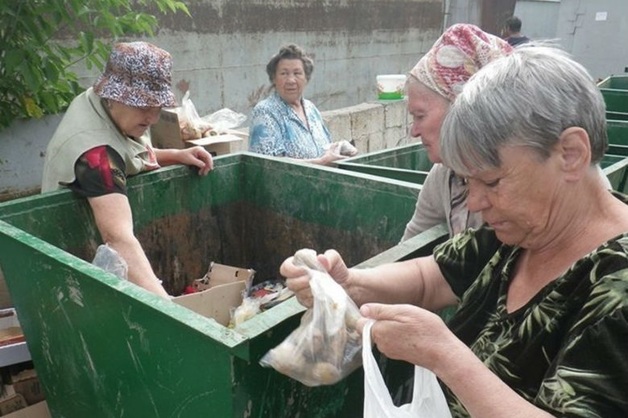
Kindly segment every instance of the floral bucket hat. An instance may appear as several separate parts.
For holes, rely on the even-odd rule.
[[[104,72],[95,83],[93,87],[95,93],[102,98],[109,99],[134,107],[176,107],[176,100],[171,88],[171,79],[172,59],[170,54],[166,51],[146,42],[132,42],[130,43],[117,43],[114,47],[109,58]]]

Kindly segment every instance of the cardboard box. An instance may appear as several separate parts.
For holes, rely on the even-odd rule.
[[[20,394],[24,399],[27,405],[32,405],[40,402],[44,400],[45,396],[42,389],[35,370],[33,369],[26,369],[10,376],[10,382],[4,385],[5,392],[8,394]]]
[[[225,130],[224,134],[216,135],[193,140],[184,141],[181,136],[179,118],[176,107],[175,109],[162,109],[159,121],[155,124],[151,126],[151,141],[154,147],[159,148],[171,148],[180,149],[196,145],[202,146],[215,156],[227,154],[233,152],[233,144],[243,141],[248,135],[240,131],[231,129]]]
[[[2,415],[3,418],[51,418],[50,412],[45,401],[43,401],[38,403],[16,411],[8,414],[9,415]]]
[[[0,346],[12,344],[25,341],[25,338],[21,329],[16,312],[14,308],[0,309]]]
[[[26,408],[27,404],[23,396],[19,393],[15,393],[8,396],[1,401],[0,402],[0,416],[10,416],[13,412],[21,410]]]
[[[225,265],[212,262],[206,275],[197,281],[200,291],[195,293],[179,296],[172,299],[175,303],[179,304],[199,314],[213,319],[224,326],[228,326],[231,318],[231,310],[241,305],[243,300],[243,293],[250,285],[254,276],[255,271],[251,269],[244,269]]]

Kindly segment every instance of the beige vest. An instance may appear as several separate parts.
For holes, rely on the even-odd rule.
[[[75,180],[74,171],[74,164],[82,154],[88,150],[98,146],[109,145],[119,153],[125,164],[125,174],[129,176],[160,167],[156,161],[150,142],[150,137],[148,133],[137,140],[128,137],[122,134],[112,121],[102,105],[100,98],[90,88],[74,99],[71,104],[47,147],[43,171],[42,192],[52,191],[61,188],[63,183],[70,183]]]

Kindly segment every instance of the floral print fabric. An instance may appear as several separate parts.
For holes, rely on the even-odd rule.
[[[470,229],[436,248],[434,254],[444,275],[461,301],[457,311],[448,324],[454,333],[471,348],[490,370],[528,401],[558,417],[627,417],[628,411],[628,233],[616,237],[572,265],[570,269],[540,291],[522,308],[510,313],[506,309],[507,290],[521,249],[500,244],[491,228],[483,227],[476,231]],[[445,387],[453,417],[465,417],[469,414],[455,396]]]
[[[249,146],[249,151],[267,155],[305,159],[319,158],[325,151],[325,147],[331,143],[331,135],[325,124],[319,111],[311,101],[304,99],[302,101],[309,127],[301,120],[295,112],[286,102],[282,100],[278,93],[273,92],[269,97],[259,102],[253,110],[251,120]]]

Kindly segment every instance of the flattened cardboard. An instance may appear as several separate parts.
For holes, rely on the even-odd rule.
[[[256,271],[252,269],[247,269],[225,265],[219,263],[211,262],[206,276],[208,280],[210,288],[219,285],[241,281],[245,281],[250,285]]]
[[[249,135],[236,130],[229,129],[223,134],[185,141],[181,137],[179,118],[176,109],[161,109],[160,118],[158,122],[151,126],[151,141],[154,147],[159,148],[169,148],[180,149],[196,145],[203,146],[207,151],[216,156],[227,154],[232,152],[232,144],[241,141]]]
[[[203,279],[207,278],[207,289],[200,292],[174,297],[172,301],[193,311],[201,315],[214,319],[223,326],[228,326],[231,318],[231,309],[236,308],[242,304],[243,298],[243,293],[250,284],[256,271],[249,269],[234,267],[212,262],[205,277]]]
[[[173,298],[173,301],[203,316],[215,319],[220,324],[224,326],[228,326],[231,318],[231,309],[237,307],[242,304],[243,298],[243,293],[246,288],[246,281],[238,281],[240,282],[231,283],[215,286],[210,289],[195,293],[180,296]]]

